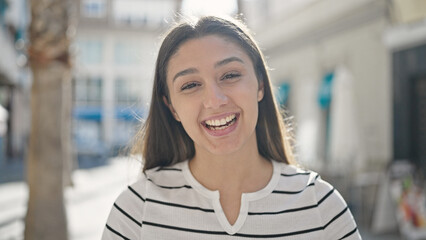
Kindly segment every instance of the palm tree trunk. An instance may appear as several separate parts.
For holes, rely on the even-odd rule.
[[[67,161],[71,161],[71,128],[71,109],[70,105],[72,101],[70,92],[71,78],[71,69],[69,56],[70,30],[70,16],[68,11],[72,2],[67,0],[30,0],[32,20],[30,26],[30,44],[29,49],[30,65],[33,75],[33,82],[31,94],[31,107],[32,111],[30,139],[27,163],[27,180],[29,188],[29,197],[28,208],[25,223],[25,231],[24,235],[26,240],[35,239],[53,240],[60,239],[68,239],[67,225],[63,191],[65,178],[64,171],[68,165]]]
[[[29,195],[28,210],[26,218],[25,237],[26,240],[35,239],[67,239],[67,229],[63,190],[63,152],[64,148],[61,134],[62,130],[62,87],[61,81],[65,81],[69,74],[63,64],[50,64],[50,66],[41,68],[32,66],[33,76],[32,97],[31,101],[32,115],[32,119],[30,141],[27,166],[27,179],[30,191]]]

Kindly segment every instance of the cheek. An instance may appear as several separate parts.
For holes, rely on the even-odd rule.
[[[258,100],[259,92],[258,87],[251,84],[248,86],[246,86],[235,91],[233,93],[235,99],[241,99],[239,100],[247,103],[245,104],[253,104],[255,101],[257,104]]]
[[[253,115],[253,119],[257,119],[259,102],[258,100],[259,92],[256,86],[254,89],[252,86],[249,91],[245,91],[241,93],[240,98],[241,100],[242,98],[241,105],[242,103],[244,107],[246,112],[248,112],[252,117]]]
[[[195,105],[195,101],[176,101],[176,103],[175,110],[183,126],[186,127],[186,125],[192,125],[197,121],[198,117],[197,106]]]

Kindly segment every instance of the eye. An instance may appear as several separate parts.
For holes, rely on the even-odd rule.
[[[241,76],[241,74],[237,72],[230,72],[232,73],[228,73],[223,76],[222,76],[221,80],[224,80],[233,79],[237,78]]]
[[[194,88],[198,86],[200,86],[200,84],[196,82],[190,82],[185,84],[181,87],[181,91],[189,90]]]

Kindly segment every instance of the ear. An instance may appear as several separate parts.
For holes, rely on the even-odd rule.
[[[163,96],[163,100],[166,106],[168,107],[176,121],[179,121],[180,123],[180,119],[178,115],[174,109],[171,103],[170,104],[165,96]]]
[[[260,82],[259,80],[258,95],[258,102],[259,102],[263,99],[264,95],[264,82],[262,79]]]

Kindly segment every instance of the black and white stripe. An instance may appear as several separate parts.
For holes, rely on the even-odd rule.
[[[159,168],[151,171],[147,176],[131,186],[123,192],[114,204],[104,232],[103,239],[232,239],[247,239],[251,238],[282,239],[360,239],[358,230],[349,209],[337,191],[330,185],[320,179],[319,175],[313,172],[304,171],[292,166],[283,165],[278,183],[268,196],[249,203],[244,223],[238,231],[232,234],[223,229],[217,211],[212,204],[211,200],[200,194],[187,182],[182,180],[184,172],[181,167],[182,163],[175,166]]]

